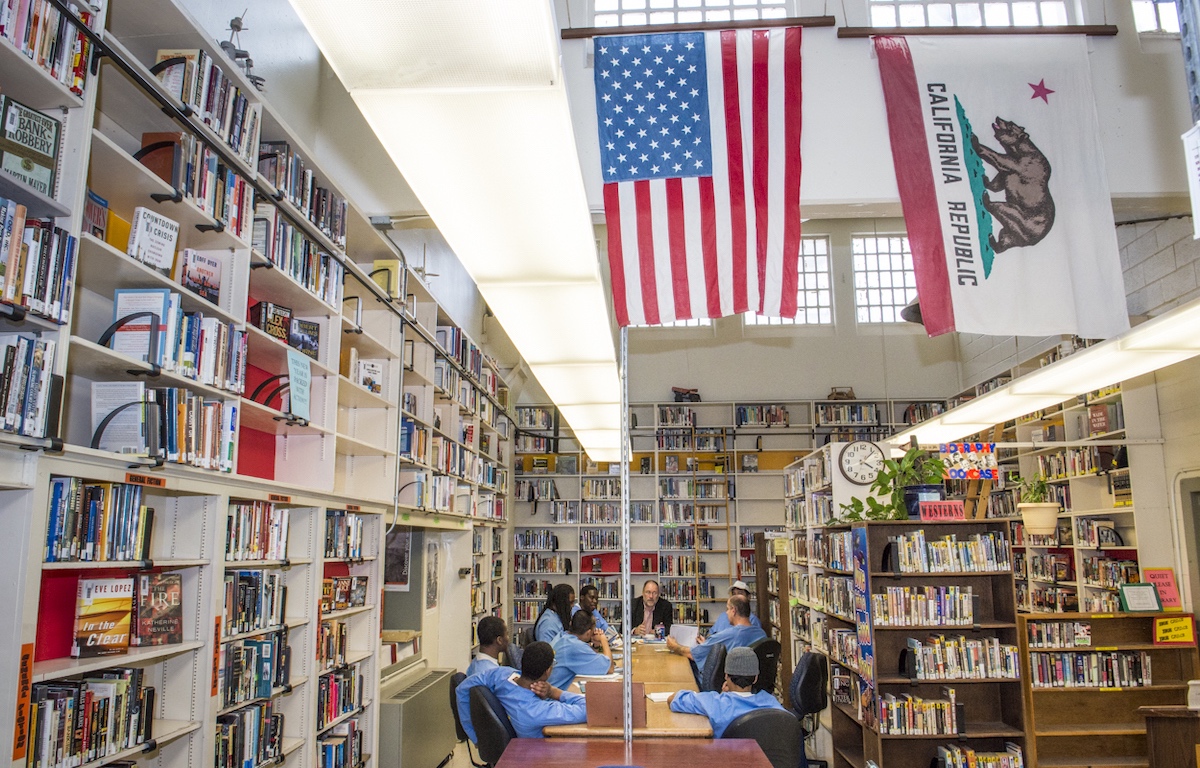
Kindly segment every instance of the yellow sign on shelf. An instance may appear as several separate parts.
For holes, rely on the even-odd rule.
[[[1175,617],[1161,617],[1155,619],[1155,625],[1154,644],[1159,645],[1196,645],[1196,638],[1194,617],[1190,615]]]

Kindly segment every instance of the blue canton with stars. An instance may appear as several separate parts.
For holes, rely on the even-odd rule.
[[[711,129],[709,122],[704,33],[675,33],[671,34],[602,37],[596,40],[594,62],[603,182],[707,176],[712,174]]]

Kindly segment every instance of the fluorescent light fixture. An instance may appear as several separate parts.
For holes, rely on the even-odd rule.
[[[927,445],[954,441],[1075,396],[1100,389],[1200,355],[1200,298],[1130,329],[1118,336],[1077,352],[1050,365],[1025,375],[931,419],[902,431],[887,441],[894,444],[907,443],[914,435],[919,443]]]
[[[447,242],[475,281],[486,302],[590,456],[619,445],[619,381],[611,325],[563,79],[553,5],[542,0],[338,0],[290,0],[301,19]]]

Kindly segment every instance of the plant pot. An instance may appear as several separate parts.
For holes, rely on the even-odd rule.
[[[909,519],[920,519],[919,503],[923,501],[940,501],[945,499],[945,485],[939,484],[910,485],[904,487],[904,501]]]
[[[1056,533],[1060,506],[1057,502],[1048,503],[1019,503],[1017,506],[1020,513],[1026,534],[1041,535],[1048,535]]]

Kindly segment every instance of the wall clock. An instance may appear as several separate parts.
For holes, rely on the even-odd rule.
[[[874,482],[882,468],[885,457],[882,449],[874,443],[860,440],[848,443],[841,450],[838,457],[838,466],[843,476],[851,482],[858,485],[869,485]]]

